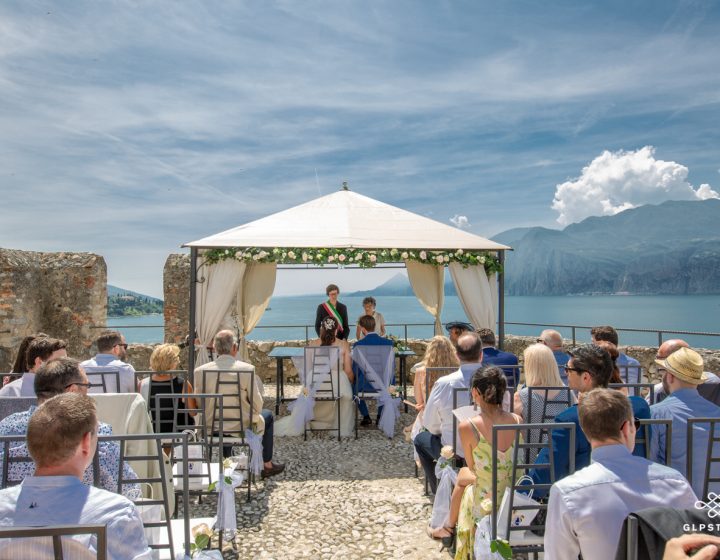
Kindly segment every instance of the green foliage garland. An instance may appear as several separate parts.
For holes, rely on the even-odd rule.
[[[239,261],[286,264],[310,264],[319,266],[324,264],[357,265],[363,268],[370,268],[382,263],[397,263],[407,259],[427,264],[442,265],[454,262],[461,263],[464,267],[482,264],[487,274],[497,273],[501,271],[502,267],[497,257],[486,251],[442,250],[392,249],[288,248],[226,248],[207,250],[203,255],[206,264],[214,264],[229,259],[235,259]]]

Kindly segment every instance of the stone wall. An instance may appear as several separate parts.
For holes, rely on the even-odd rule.
[[[184,340],[188,333],[189,315],[190,256],[185,254],[170,254],[167,259],[164,266],[163,283],[165,330],[164,341],[178,343]]]
[[[107,307],[107,273],[105,261],[101,256],[89,253],[47,253],[0,249],[0,370],[8,371],[14,358],[16,349],[23,337],[35,332],[42,332],[68,341],[68,353],[73,356],[85,356],[91,344],[98,332],[92,326],[105,324]]]

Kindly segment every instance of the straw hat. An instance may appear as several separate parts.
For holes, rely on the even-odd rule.
[[[682,381],[697,385],[704,383],[708,378],[707,374],[703,372],[703,359],[696,351],[683,347],[662,360],[655,360],[655,364],[667,370]]]

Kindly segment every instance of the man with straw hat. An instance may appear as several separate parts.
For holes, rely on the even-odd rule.
[[[706,381],[708,375],[703,372],[703,359],[698,353],[688,347],[682,347],[663,359],[655,360],[658,373],[662,375],[662,383],[668,397],[660,403],[650,406],[652,419],[670,419],[672,423],[671,466],[686,476],[687,428],[688,419],[701,417],[720,418],[720,407],[700,396],[697,387]],[[693,489],[701,499],[705,474],[709,432],[707,424],[699,424],[694,428],[693,439]],[[664,428],[652,429],[651,446],[651,459],[660,462],[665,461],[666,435]],[[719,465],[713,465],[711,476],[716,477],[720,475]],[[718,492],[720,488],[714,488],[712,484],[708,490]],[[720,448],[713,454],[720,457]]]

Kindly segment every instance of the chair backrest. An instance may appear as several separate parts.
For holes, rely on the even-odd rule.
[[[70,560],[84,560],[88,559],[107,560],[107,546],[106,525],[60,525],[41,527],[16,527],[0,528],[0,560],[19,559],[23,558],[37,560],[62,560],[66,558]],[[63,536],[86,535],[95,535],[96,553],[92,552],[84,543],[70,538],[62,539]]]
[[[209,434],[211,441],[220,433],[224,434],[224,437],[245,442],[245,430],[252,428],[252,421],[253,401],[255,389],[255,373],[253,369],[237,370],[201,370],[199,383],[195,390],[203,394],[218,394],[222,397],[218,399],[207,398],[204,413],[209,417],[205,420],[209,427]],[[241,380],[243,376],[248,377],[247,391],[243,391]],[[247,402],[243,402],[243,392],[247,397]],[[222,400],[222,408],[217,404]]]
[[[700,417],[687,419],[686,478],[693,488],[700,487],[693,471],[695,466],[698,462],[705,467],[702,482],[702,495],[698,494],[701,499],[706,499],[712,483],[712,490],[716,492],[720,478],[720,469],[716,466],[720,461],[720,437],[717,427],[720,422],[720,418]],[[696,457],[695,442],[698,437],[707,437],[707,445],[703,446],[705,452],[702,457]]]
[[[618,364],[617,366],[619,370],[621,378],[623,379],[624,383],[633,385],[642,383],[643,375],[643,370],[642,366],[633,365],[627,364]]]
[[[497,367],[501,368],[504,372],[506,376],[508,388],[512,388],[517,387],[522,374],[523,368],[523,364],[519,364],[515,365],[497,365]]]
[[[656,458],[651,457],[651,441],[654,430],[664,430],[665,434],[665,455],[664,464],[671,467],[671,461],[672,457],[671,453],[672,433],[672,419],[638,419],[639,425],[645,428],[642,430],[638,429],[636,433],[635,446],[644,445],[646,458],[653,460]]]
[[[353,361],[363,370],[366,381],[372,385],[375,389],[387,388],[394,374],[395,357],[393,345],[357,345],[353,347],[352,353]]]
[[[341,369],[340,354],[340,348],[333,346],[312,346],[304,348],[303,386],[315,389],[315,398],[321,400],[339,398],[339,377]]]
[[[612,389],[628,389],[628,396],[637,396],[646,399],[650,405],[655,404],[655,385],[652,383],[612,383],[607,386]]]
[[[566,386],[527,386],[527,406],[525,414],[526,423],[537,423],[546,424],[554,421],[558,414],[572,405],[575,400],[572,389]],[[530,430],[527,436],[527,443],[547,443],[548,431],[545,427],[538,430]],[[532,462],[536,457],[534,450],[527,449],[526,462]]]
[[[145,370],[141,371],[134,371],[135,385],[137,387],[142,387],[142,382],[146,379],[149,381],[152,375],[158,373],[151,370]],[[168,374],[178,378],[182,379],[183,383],[187,378],[189,373],[185,370],[169,370],[161,372],[163,374]]]
[[[27,411],[32,406],[37,404],[37,397],[0,397],[0,420],[1,420],[12,414]]]
[[[27,448],[25,435],[16,435],[12,436],[0,436],[0,459],[2,475],[0,481],[0,488],[5,488],[16,485],[22,482],[22,478],[18,478],[11,465],[27,465],[26,472],[30,473],[34,472],[34,461],[30,456]]]
[[[512,532],[525,531],[545,531],[544,516],[540,515],[535,518],[539,521],[530,524],[514,523],[513,511],[531,510],[547,510],[547,504],[523,505],[516,505],[516,492],[520,491],[539,490],[548,491],[555,481],[554,455],[552,447],[552,432],[556,430],[569,430],[569,468],[568,475],[575,472],[575,433],[576,425],[572,423],[553,423],[545,425],[541,423],[529,424],[495,425],[492,431],[492,448],[497,451],[500,432],[513,430],[514,436],[512,463],[509,491],[509,498],[507,519],[502,519],[506,526],[498,528],[498,511],[503,496],[499,495],[498,482],[498,453],[493,453],[491,464],[492,502],[496,507],[491,508],[491,540],[498,539],[498,529],[503,531],[515,552],[523,552],[522,547],[516,547],[512,541]],[[539,449],[543,447],[549,447],[549,463],[526,463],[520,459],[527,454],[522,451],[536,447]],[[521,478],[530,467],[537,470],[549,469],[550,483],[527,483]],[[528,433],[536,429],[548,429],[550,437],[546,443],[528,443],[520,438],[522,433],[526,439]],[[527,550],[534,552],[542,549],[542,540],[536,540]]]
[[[96,366],[83,366],[90,384],[88,391],[90,393],[116,393],[120,392],[120,373],[118,369]]]
[[[459,369],[456,367],[432,367],[428,368],[425,368],[425,402],[427,402],[432,388],[439,378],[452,373],[453,373]]]

